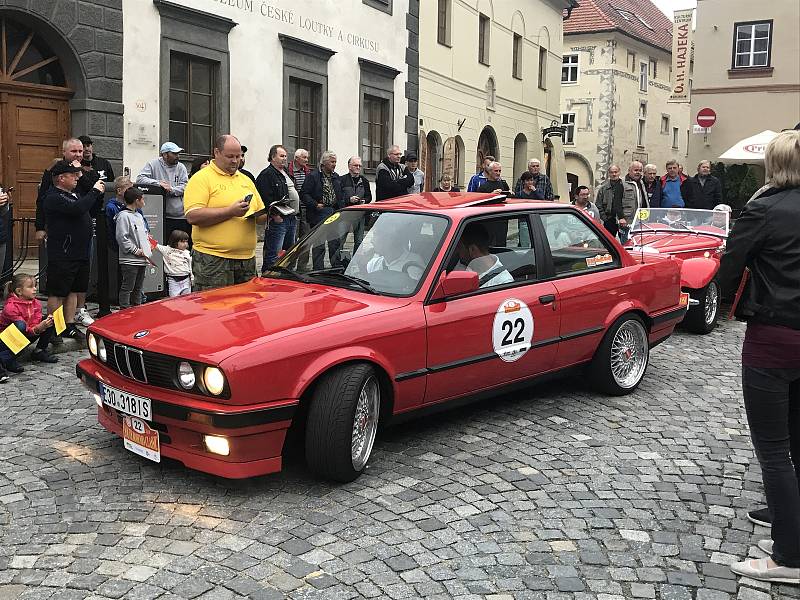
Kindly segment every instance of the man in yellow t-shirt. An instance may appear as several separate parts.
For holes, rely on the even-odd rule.
[[[256,222],[265,222],[268,215],[259,213],[264,211],[264,204],[253,182],[238,170],[242,155],[241,145],[238,139],[232,135],[222,135],[215,140],[213,159],[207,168],[201,170],[190,179],[184,191],[184,208],[187,221],[192,227],[193,248],[192,252],[194,281],[193,290],[198,291],[242,283],[248,281],[256,275],[255,249],[256,245]]]

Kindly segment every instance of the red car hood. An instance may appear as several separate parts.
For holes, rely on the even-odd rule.
[[[663,253],[669,253],[715,249],[722,245],[723,240],[717,237],[695,233],[683,233],[672,232],[666,233],[633,234],[626,245],[628,249],[633,255],[636,251],[630,247],[645,246]]]
[[[257,278],[244,284],[162,300],[112,314],[95,322],[90,329],[105,337],[154,352],[217,364],[255,341],[266,342],[325,325],[381,312],[406,305],[411,300],[356,293],[340,288],[283,280]]]

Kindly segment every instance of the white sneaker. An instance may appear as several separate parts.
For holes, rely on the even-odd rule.
[[[88,313],[84,307],[77,311],[75,317],[75,323],[83,326],[87,327],[92,324],[94,320]]]

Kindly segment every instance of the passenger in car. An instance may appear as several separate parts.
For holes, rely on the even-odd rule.
[[[460,270],[469,270],[477,273],[479,277],[479,287],[484,288],[491,287],[513,282],[514,278],[496,256],[490,253],[490,238],[487,230],[481,223],[470,223],[464,230],[457,247],[460,263],[456,268]]]

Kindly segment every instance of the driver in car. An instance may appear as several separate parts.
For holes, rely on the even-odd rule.
[[[373,231],[371,238],[374,254],[367,262],[365,269],[367,273],[373,273],[379,271],[405,272],[412,280],[419,281],[423,274],[426,264],[423,258],[409,249],[409,226],[401,227],[393,234],[387,231]]]
[[[460,263],[456,266],[456,270],[466,270],[476,272],[479,278],[479,288],[486,288],[513,282],[514,278],[499,260],[497,256],[490,253],[490,237],[486,228],[478,222],[467,225],[457,245],[457,250]]]
[[[662,218],[660,222],[667,225],[672,228],[687,229],[687,225],[682,220],[682,213],[678,210],[667,210],[666,214]]]

